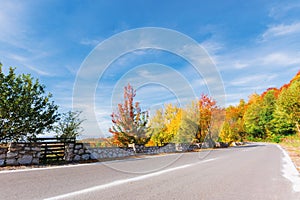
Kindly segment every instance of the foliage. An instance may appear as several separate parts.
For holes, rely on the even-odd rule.
[[[206,95],[203,94],[198,101],[195,101],[190,104],[188,104],[186,108],[178,108],[177,106],[170,104],[166,104],[164,108],[156,111],[155,115],[151,118],[150,122],[150,126],[153,133],[151,139],[151,144],[160,146],[172,142],[180,143],[203,142],[206,136],[209,135],[211,140],[211,134],[212,130],[219,130],[220,126],[219,120],[221,121],[223,114],[222,109],[218,109],[216,105],[216,101]],[[215,128],[213,125],[212,121],[215,121]],[[213,115],[216,116],[214,120],[212,118]]]
[[[116,112],[113,112],[111,116],[113,125],[108,131],[113,134],[113,140],[116,145],[121,146],[127,146],[132,143],[139,144],[145,144],[149,141],[150,137],[147,133],[148,115],[148,111],[141,111],[140,107],[139,102],[134,102],[134,97],[136,96],[136,92],[130,84],[124,87],[124,103],[118,104],[118,108]]]
[[[297,133],[300,137],[300,71],[288,84],[283,85],[280,89],[274,88],[269,88],[260,95],[255,93],[250,96],[248,102],[241,100],[238,105],[225,108],[219,108],[216,101],[207,95],[202,94],[197,102],[193,102],[185,108],[181,108],[171,104],[166,104],[164,109],[160,109],[152,116],[148,127],[152,136],[148,144],[161,146],[171,142],[181,143],[198,142],[217,140],[229,143],[236,141],[242,141],[246,140],[255,141],[261,141],[280,142],[284,136]]]
[[[198,132],[199,128],[199,124],[198,124],[200,116],[199,106],[197,102],[192,102],[191,104],[187,106],[187,108],[182,110],[182,117],[180,126],[178,132],[175,136],[175,142],[178,143],[189,143],[196,142],[196,140],[195,138]]]
[[[280,89],[272,88],[268,89],[260,96],[255,94],[250,97],[244,117],[245,121],[245,129],[247,134],[250,139],[257,138],[265,139],[267,141],[279,142],[283,136],[298,133],[300,136],[300,129],[299,125],[300,121],[300,71],[288,84],[283,85]]]
[[[211,126],[212,114],[215,109],[217,109],[216,102],[217,104],[217,102],[207,95],[203,94],[200,96],[199,103],[199,110],[200,114],[199,121],[199,129],[197,135],[196,133],[196,138],[197,142],[201,142],[204,141],[204,140],[207,135],[211,138],[211,129],[210,131]]]
[[[162,146],[171,142],[173,142],[174,138],[178,132],[181,124],[182,113],[182,109],[179,108],[171,104],[166,104],[164,109],[160,109],[156,111],[155,115],[151,118],[150,123],[152,134],[151,140],[155,145]]]
[[[151,129],[148,131],[151,131],[152,134],[150,142],[153,145],[159,146],[163,146],[166,142],[167,144],[169,139],[167,138],[165,133],[167,128],[166,127],[164,118],[164,114],[162,109],[158,109],[155,114],[150,120],[150,125]]]
[[[282,89],[281,93],[279,95],[277,102],[277,106],[275,112],[275,117],[274,121],[275,127],[276,132],[283,135],[293,134],[297,132],[300,136],[300,126],[299,128],[300,121],[300,77],[297,79],[294,78],[292,82],[288,85],[288,87]]]
[[[268,89],[262,96],[261,109],[259,115],[260,113],[259,120],[264,132],[266,137],[270,137],[272,135],[273,127],[274,114],[276,103],[276,101],[277,89]]]
[[[52,96],[49,92],[46,96],[45,91],[45,86],[39,83],[38,79],[35,79],[29,75],[22,74],[20,75],[16,75],[14,67],[9,69],[9,73],[5,75],[2,70],[2,66],[0,63],[0,136],[0,140],[11,140],[16,141],[24,139],[33,138],[53,128],[53,124],[59,119],[57,111],[58,107],[53,101],[51,103],[50,99]]]
[[[245,129],[247,133],[254,137],[261,138],[265,138],[266,136],[263,127],[262,123],[260,120],[261,116],[260,118],[262,103],[261,98],[258,94],[254,94],[250,96],[249,103],[248,102],[246,113],[245,111],[244,117]]]
[[[223,142],[230,143],[236,141],[243,141],[245,136],[244,123],[244,115],[246,106],[245,105],[245,101],[241,99],[239,105],[235,106],[229,106],[226,110],[226,115],[224,124],[221,130],[220,137]]]
[[[107,137],[109,138],[86,138],[79,141],[80,142],[87,144],[91,147],[93,148],[96,147],[112,147],[114,146],[113,142],[112,137]]]
[[[60,119],[58,123],[54,128],[55,131],[57,135],[57,137],[62,138],[70,138],[77,137],[82,133],[83,129],[81,126],[81,125],[84,120],[80,119],[80,116],[81,112],[77,111],[74,112],[70,111],[60,115]]]

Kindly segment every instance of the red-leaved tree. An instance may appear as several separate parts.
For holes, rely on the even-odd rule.
[[[208,95],[202,94],[199,100],[199,107],[200,113],[199,124],[199,128],[196,138],[199,142],[202,142],[207,135],[211,133],[210,131],[212,119],[212,115],[214,111],[215,110],[217,109],[216,102],[215,100],[214,100],[210,97]],[[210,135],[209,135],[210,137],[212,136]]]
[[[113,126],[108,131],[113,134],[113,143],[119,146],[127,146],[132,143],[139,144],[145,144],[149,141],[150,137],[147,133],[148,113],[147,111],[141,111],[139,102],[134,102],[134,97],[136,96],[136,92],[130,84],[124,87],[124,102],[119,104],[116,111],[112,113],[111,118],[112,116],[112,120]]]

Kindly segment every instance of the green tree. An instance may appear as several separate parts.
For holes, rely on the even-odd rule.
[[[178,143],[192,143],[197,141],[196,138],[199,128],[199,124],[200,115],[199,106],[197,102],[193,102],[190,104],[183,110],[182,115],[181,123],[179,128],[178,132],[175,137],[175,141]]]
[[[256,138],[265,138],[266,136],[263,125],[262,125],[260,116],[262,104],[261,97],[257,94],[253,94],[252,96],[251,94],[249,101],[247,105],[247,108],[244,115],[244,120],[245,130],[249,136]]]
[[[52,96],[49,92],[46,96],[45,91],[45,86],[40,84],[38,80],[33,78],[29,75],[22,74],[16,76],[14,68],[9,68],[9,72],[6,76],[2,70],[2,66],[0,63],[0,140],[9,140],[17,141],[36,137],[36,136],[52,129],[54,124],[58,119],[58,115],[57,111],[58,107],[54,102],[49,100]]]
[[[275,128],[274,129],[276,133],[283,135],[293,134],[297,132],[300,134],[300,126],[299,128],[300,120],[300,76],[298,79],[294,79],[288,86],[288,87],[283,88],[279,95],[276,106],[274,121],[273,120]]]
[[[265,133],[266,137],[271,137],[272,131],[274,128],[273,122],[274,118],[274,113],[275,111],[277,98],[276,97],[277,89],[268,89],[262,96],[261,109],[259,115],[260,113],[260,123],[264,133]]]
[[[83,131],[83,129],[81,125],[84,120],[80,119],[80,116],[81,112],[77,111],[74,112],[70,111],[60,115],[60,119],[54,129],[57,135],[57,137],[62,138],[75,138],[79,136]]]

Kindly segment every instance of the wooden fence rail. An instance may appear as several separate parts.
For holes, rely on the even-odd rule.
[[[56,161],[64,161],[65,159],[65,149],[67,144],[74,144],[76,143],[76,139],[74,138],[37,138],[33,140],[35,141],[33,142],[39,143],[41,144],[41,148],[40,163],[45,163],[43,164],[50,163]]]

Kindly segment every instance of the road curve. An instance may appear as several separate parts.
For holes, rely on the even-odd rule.
[[[0,199],[98,199],[195,199],[211,200],[226,199],[239,199],[274,200],[279,199],[300,200],[299,175],[294,173],[292,178],[289,177],[291,166],[284,152],[276,145],[261,143],[238,147],[191,153],[162,155],[123,160],[98,163],[45,168],[41,169],[6,171],[1,171],[0,176],[2,183],[0,189]]]

